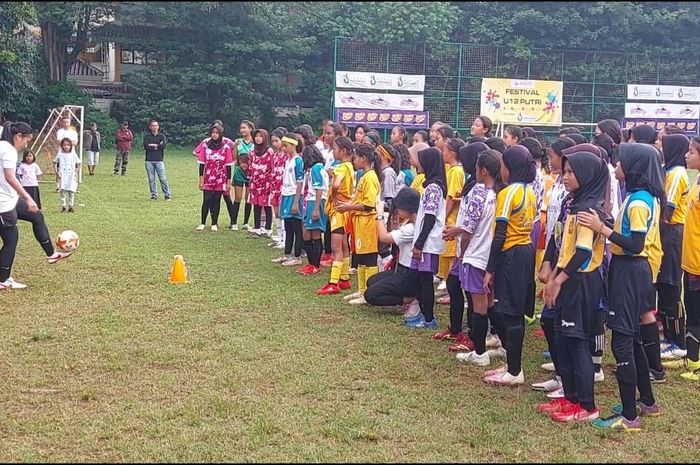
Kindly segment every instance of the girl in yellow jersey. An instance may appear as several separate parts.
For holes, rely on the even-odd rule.
[[[614,431],[637,431],[641,429],[638,410],[649,416],[659,414],[660,409],[654,398],[649,372],[649,364],[642,342],[640,317],[649,310],[650,296],[655,296],[654,281],[661,263],[661,257],[655,244],[659,242],[659,221],[661,208],[665,202],[663,172],[657,150],[652,145],[637,143],[622,143],[619,148],[619,158],[615,174],[619,181],[625,182],[627,195],[612,229],[602,222],[596,212],[579,212],[578,222],[610,239],[612,256],[608,278],[609,289],[607,325],[612,331],[611,348],[617,362],[617,376],[621,403],[612,407],[614,416],[593,421],[593,425],[599,428]],[[639,390],[639,400],[635,397]]]
[[[554,255],[555,243],[560,241],[561,245],[556,267],[549,275],[544,291],[545,304],[555,311],[555,333],[557,352],[557,367],[563,387],[564,399],[556,399],[538,406],[539,411],[548,412],[553,420],[560,422],[590,421],[598,418],[600,411],[595,405],[594,394],[594,365],[590,353],[590,339],[594,332],[594,323],[604,291],[603,279],[598,269],[603,264],[605,241],[603,236],[580,224],[576,217],[578,212],[593,209],[602,220],[608,218],[604,205],[609,183],[609,172],[606,163],[596,154],[584,151],[563,157],[563,184],[572,197],[564,222],[560,238],[555,239],[549,246],[548,258]]]
[[[682,358],[686,356],[685,332],[685,318],[681,301],[682,270],[681,265],[681,248],[683,237],[683,227],[686,218],[689,181],[686,171],[685,156],[689,148],[689,138],[683,134],[670,134],[663,137],[662,144],[665,163],[665,190],[667,201],[660,225],[660,235],[663,257],[657,282],[658,302],[658,313],[664,327],[664,337],[669,345],[661,351],[661,360]]]
[[[331,233],[331,246],[333,253],[333,262],[329,282],[323,287],[317,291],[318,295],[338,294],[341,289],[349,289],[351,286],[349,278],[349,272],[350,256],[345,226],[346,222],[346,214],[338,210],[338,206],[351,200],[355,182],[355,174],[352,164],[353,143],[346,137],[337,137],[333,143],[333,155],[338,164],[334,169],[328,192],[326,207]]]
[[[489,354],[490,358],[507,356],[507,367],[488,371],[483,375],[486,382],[503,385],[523,384],[524,380],[521,364],[522,349],[524,337],[524,315],[534,273],[535,252],[531,238],[531,234],[536,213],[536,196],[530,184],[534,181],[536,174],[536,166],[529,152],[524,146],[515,145],[504,151],[501,163],[501,176],[507,186],[498,193],[496,208],[495,231],[484,278],[484,289],[489,293],[493,291],[495,305],[494,312],[494,326],[505,350],[499,349]]]
[[[684,301],[687,320],[686,335],[687,357],[687,372],[680,375],[683,379],[697,383],[700,379],[700,245],[700,175],[693,183],[688,198],[686,220],[683,233],[682,254],[681,262],[684,273]],[[700,137],[695,136],[692,140],[689,150],[685,158],[689,169],[700,170]]]
[[[418,159],[418,152],[426,149],[431,147],[425,142],[415,142],[409,149],[410,158],[411,166],[415,168],[417,173],[410,187],[418,191],[419,194],[422,195],[425,189],[423,185],[425,178],[425,173],[423,172]]]
[[[337,211],[349,214],[352,224],[354,247],[358,262],[358,291],[343,298],[353,305],[365,304],[364,293],[367,287],[367,280],[378,272],[377,262],[378,248],[378,239],[376,225],[376,204],[379,199],[381,175],[380,161],[372,146],[365,144],[361,144],[355,147],[353,157],[353,165],[357,171],[362,170],[363,174],[359,181],[353,201],[339,204]]]

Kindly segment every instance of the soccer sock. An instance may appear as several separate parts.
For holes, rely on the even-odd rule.
[[[661,363],[660,348],[660,343],[657,324],[655,322],[651,323],[640,325],[640,334],[644,351],[646,355],[650,368],[658,372],[663,372],[664,369]]]
[[[488,317],[485,315],[474,313],[473,317],[472,340],[474,340],[475,350],[478,355],[482,355],[486,351],[485,342],[488,326]]]
[[[439,265],[437,275],[439,277],[442,279],[447,279],[454,257],[450,257],[440,256],[439,261]]]
[[[240,207],[240,202],[233,201],[233,207],[231,215],[231,224],[233,225],[237,224],[238,215]]]
[[[350,262],[350,258],[348,257],[344,257],[342,263],[342,267],[340,277],[340,279],[345,280],[349,280],[350,278],[349,272]]]
[[[366,267],[365,272],[364,283],[365,281],[365,291],[367,288],[367,284],[370,278],[378,273],[378,267],[374,266],[372,267]]]
[[[244,208],[244,223],[242,224],[247,225],[249,222],[251,213],[252,205],[246,202]]]
[[[687,353],[687,357],[689,361],[698,362],[700,359],[700,327],[690,325],[687,327],[686,340]]]
[[[312,264],[313,262],[313,253],[314,253],[312,249],[313,245],[311,240],[303,240],[303,245],[302,249],[306,251],[308,263]]]
[[[337,284],[341,276],[341,271],[343,267],[343,262],[338,261],[334,261],[332,265],[329,282],[333,284]]]
[[[366,289],[366,271],[367,267],[364,265],[359,265],[357,270],[358,282],[358,289],[360,294],[364,295],[364,293]]]
[[[320,267],[321,258],[323,251],[323,245],[322,240],[318,239],[313,240],[314,261],[313,265],[317,267],[317,268]]]

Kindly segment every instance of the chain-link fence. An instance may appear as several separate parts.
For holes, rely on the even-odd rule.
[[[422,74],[426,76],[425,93],[425,109],[430,112],[430,120],[448,123],[467,136],[473,120],[480,113],[481,81],[483,77],[563,81],[562,123],[588,123],[579,127],[584,134],[590,135],[594,128],[591,124],[609,118],[619,120],[623,118],[628,83],[697,86],[700,80],[697,66],[688,66],[685,61],[661,56],[651,56],[614,52],[534,49],[525,57],[508,47],[453,43],[429,44],[399,44],[383,45],[336,37],[334,53],[335,71],[346,71],[410,74]],[[534,127],[544,140],[557,137],[559,128],[551,127]]]

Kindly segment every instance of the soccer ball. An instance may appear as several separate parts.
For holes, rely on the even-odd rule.
[[[62,252],[71,252],[77,249],[80,240],[78,234],[71,230],[65,230],[58,235],[55,241],[56,248]]]

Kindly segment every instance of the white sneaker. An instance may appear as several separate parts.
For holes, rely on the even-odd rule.
[[[433,284],[440,284],[441,280],[439,277],[435,276],[434,276],[433,280]]]
[[[547,392],[551,392],[558,389],[562,387],[561,383],[558,379],[554,378],[543,382],[531,384],[533,390]]]
[[[204,224],[200,224],[197,228],[196,226],[196,231],[203,231],[205,230],[205,226]]]
[[[345,296],[343,298],[344,301],[349,302],[349,301],[357,299],[363,295],[358,291],[357,291],[353,293]]]
[[[282,263],[287,261],[291,259],[292,257],[284,255],[280,256],[271,260],[272,263]]]
[[[365,305],[366,303],[364,296],[361,296],[357,298],[349,301],[348,303],[351,305]]]
[[[476,353],[476,351],[465,353],[459,353],[455,356],[458,361],[465,362],[478,366],[486,366],[490,365],[490,357],[488,352],[484,352],[484,353],[480,355]]]
[[[687,354],[687,351],[680,348],[674,344],[670,344],[665,350],[661,351],[661,360],[673,360],[685,358]]]
[[[250,230],[250,226],[248,224],[244,224],[241,229],[244,231],[246,231]]]
[[[49,264],[54,264],[61,260],[70,256],[73,252],[73,251],[68,252],[56,251],[55,251],[53,255],[52,255],[46,258]]]
[[[441,280],[437,288],[438,291],[445,291],[446,289],[446,280]]]
[[[231,224],[229,229],[232,231],[238,231],[238,226],[237,224],[233,224],[232,226]]]
[[[494,349],[501,348],[502,344],[499,337],[497,335],[493,334],[492,335],[488,335],[485,341],[486,347],[486,348],[490,349]]]
[[[261,230],[259,229],[251,229],[247,231],[253,235],[259,235]]]
[[[594,382],[596,383],[603,382],[605,378],[603,370],[602,369],[595,373],[594,378]]]
[[[12,284],[9,280],[3,281],[5,282],[0,282],[0,291],[4,290],[8,290],[12,288]]]
[[[300,257],[293,257],[282,263],[281,262],[282,266],[289,267],[294,266],[298,266],[302,265],[302,258]]]
[[[506,359],[507,354],[505,349],[501,347],[496,349],[487,350],[488,356],[489,354],[490,359]]]
[[[355,275],[357,273],[357,269],[355,268],[349,268],[349,274],[351,275]]]
[[[410,304],[409,303],[408,308],[406,311],[403,316],[404,319],[409,319],[415,317],[419,314],[421,313],[420,305],[419,304],[417,300],[415,300]]]
[[[275,249],[283,249],[285,248],[285,244],[284,241],[281,241],[272,247]]]
[[[11,277],[4,282],[6,283],[10,283],[12,289],[22,289],[27,288],[27,285],[17,282]]]
[[[564,398],[564,393],[563,388],[559,388],[546,394],[547,399],[557,399]]]
[[[218,225],[212,225],[211,227],[211,231],[216,232],[218,231]]]
[[[541,365],[541,368],[546,371],[553,372],[557,371],[556,370],[554,365],[552,362],[548,362]]]
[[[261,229],[258,235],[262,237],[268,237],[268,238],[272,237],[272,231],[270,230]]]
[[[500,375],[489,379],[488,382],[499,385],[511,386],[524,384],[524,374],[522,370],[517,376],[513,376],[507,371]]]
[[[666,350],[670,345],[671,347],[671,342],[666,339],[661,339],[660,342],[660,350],[662,351]]]

